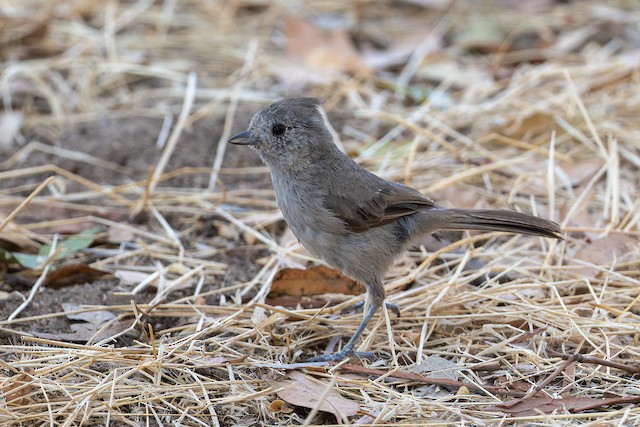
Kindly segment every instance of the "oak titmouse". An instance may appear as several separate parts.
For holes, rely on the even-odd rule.
[[[363,284],[366,288],[369,307],[356,331],[339,352],[315,357],[315,361],[338,361],[351,354],[358,339],[385,299],[383,276],[397,257],[419,238],[440,230],[480,230],[522,233],[560,239],[561,228],[554,222],[515,211],[475,209],[452,209],[439,207],[428,197],[413,189],[398,183],[387,181],[369,172],[338,149],[324,121],[319,100],[312,98],[282,99],[256,113],[251,120],[249,129],[229,138],[230,143],[251,146],[269,168],[278,204],[288,225],[299,240],[309,251],[323,259],[326,263]]]

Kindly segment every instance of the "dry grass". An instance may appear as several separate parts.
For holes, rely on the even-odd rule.
[[[3,425],[228,425],[336,423],[335,417],[314,411],[277,409],[274,382],[292,369],[303,370],[361,406],[349,420],[363,424],[401,422],[405,425],[575,425],[640,425],[638,365],[640,361],[640,197],[640,117],[638,32],[639,10],[624,11],[613,1],[606,9],[588,1],[546,7],[539,13],[486,2],[459,2],[449,10],[428,10],[402,2],[309,2],[294,7],[285,2],[185,0],[181,2],[26,1],[0,3],[9,16],[0,35],[5,57],[0,81],[5,115],[18,114],[24,130],[44,126],[53,133],[67,125],[113,117],[171,117],[174,121],[159,136],[163,152],[146,180],[122,184],[97,182],[54,165],[23,166],[33,153],[41,152],[120,173],[123,167],[108,160],[14,137],[15,155],[0,161],[0,196],[2,237],[30,248],[58,240],[46,231],[54,227],[93,223],[127,234],[133,244],[94,250],[93,268],[145,272],[149,279],[126,287],[131,297],[159,280],[158,295],[146,304],[80,307],[76,313],[110,312],[116,314],[86,345],[38,337],[29,332],[32,322],[69,316],[64,311],[26,317],[19,312],[0,322],[0,330],[19,344],[0,346],[0,420]],[[343,118],[338,129],[345,148],[366,166],[390,179],[404,181],[445,204],[507,206],[559,220],[568,232],[565,242],[493,234],[469,237],[437,249],[419,248],[401,259],[388,278],[389,300],[403,308],[399,320],[384,312],[373,321],[359,349],[380,353],[379,360],[360,362],[375,371],[362,372],[357,359],[327,369],[302,362],[331,336],[349,337],[361,318],[357,315],[334,316],[337,310],[361,299],[355,296],[334,309],[291,309],[269,306],[267,297],[274,274],[284,266],[307,264],[309,256],[287,236],[277,239],[265,230],[280,220],[271,191],[221,186],[249,173],[266,174],[265,168],[225,168],[226,141],[238,111],[249,112],[272,100],[301,93],[324,97],[330,116]],[[353,73],[352,62],[327,71],[300,64],[283,54],[285,16],[346,16],[356,29],[389,44],[390,51],[413,42],[414,56],[385,71]],[[176,230],[169,217],[193,218],[209,212],[238,232],[234,243],[267,251],[256,276],[245,282],[225,282],[224,250],[193,242],[192,224]],[[210,115],[224,119],[212,168],[167,169],[175,150],[188,150],[183,132],[197,121]],[[515,398],[539,399],[545,396],[561,399],[623,397],[612,406],[550,411],[523,414],[491,410],[491,406]],[[457,366],[458,379],[448,384],[415,376],[416,368],[438,354]],[[468,45],[454,36],[470,26],[474,17],[503,29],[504,39]],[[73,208],[74,217],[24,221],[23,207]],[[208,175],[209,189],[169,186],[170,177]],[[105,212],[147,213],[149,227],[108,218]],[[496,277],[477,287],[470,284],[492,272],[512,278],[501,284]],[[50,271],[46,267],[31,292],[32,299]],[[171,319],[171,328],[154,330],[157,319]],[[325,62],[343,61],[342,55],[330,50]],[[220,305],[203,303],[214,296]],[[620,242],[630,242],[620,254]]]

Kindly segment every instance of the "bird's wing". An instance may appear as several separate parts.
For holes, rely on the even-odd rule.
[[[362,233],[372,228],[391,223],[402,217],[412,214],[422,209],[434,207],[435,203],[426,196],[413,189],[397,183],[386,182],[381,180],[381,184],[377,189],[361,192],[353,191],[348,194],[330,194],[326,199],[326,207],[345,223],[347,229],[352,232]]]

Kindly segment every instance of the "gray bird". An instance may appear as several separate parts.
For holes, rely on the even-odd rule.
[[[383,276],[398,256],[422,237],[443,230],[478,230],[522,233],[560,239],[561,228],[554,222],[514,211],[477,209],[454,209],[439,207],[428,197],[413,189],[398,183],[388,181],[366,170],[338,149],[320,111],[320,101],[314,98],[296,98],[277,101],[258,112],[251,119],[249,129],[230,138],[229,143],[247,145],[254,149],[269,168],[278,204],[288,225],[299,240],[310,252],[324,260],[327,264],[359,282],[366,288],[369,306],[361,322],[349,340],[339,352],[318,356],[312,361],[338,361],[352,354],[357,340],[385,299]]]

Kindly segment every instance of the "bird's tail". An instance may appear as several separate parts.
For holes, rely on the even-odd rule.
[[[441,223],[441,228],[451,230],[465,230],[498,231],[527,234],[559,239],[563,240],[561,227],[555,222],[527,214],[513,211],[503,210],[477,209],[441,209],[440,216],[444,219]]]

